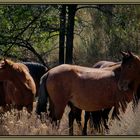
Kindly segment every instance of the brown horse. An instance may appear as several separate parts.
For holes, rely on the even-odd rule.
[[[41,79],[40,92],[37,107],[37,113],[44,112],[46,111],[47,96],[47,92],[49,94],[50,102],[50,116],[54,121],[56,120],[60,120],[62,117],[64,110],[66,106],[69,101],[73,103],[75,107],[88,111],[96,111],[108,108],[115,106],[118,112],[119,110],[120,104],[124,112],[126,107],[126,103],[131,101],[133,97],[133,93],[131,90],[125,91],[119,91],[117,84],[117,80],[115,76],[115,72],[116,70],[121,67],[115,66],[111,69],[113,70],[109,70],[109,68],[103,69],[99,69],[83,67],[74,65],[69,65],[65,64],[56,67],[48,71]]]
[[[112,108],[102,109],[104,110],[95,111],[91,112],[85,111],[85,118],[83,132],[82,131],[83,135],[87,135],[87,123],[89,119],[91,120],[93,125],[96,131],[97,129],[98,133],[99,131],[100,133],[103,128],[103,125],[106,130],[109,129],[107,123],[109,118],[108,118],[110,110],[113,108],[111,107]],[[120,67],[121,62],[104,61],[103,61],[100,61],[96,63],[93,66],[93,68],[109,68],[109,66],[112,71],[112,66],[118,65]],[[116,112],[116,108],[115,107],[112,113],[112,119],[116,118],[119,119],[118,115],[120,115]],[[120,72],[120,68],[119,68],[115,71],[115,75],[116,79],[118,77]],[[76,115],[78,119],[78,114],[80,117],[80,113],[77,113],[77,115],[75,111],[75,117]],[[77,110],[80,110],[80,109],[77,108]],[[79,112],[81,111],[77,111]]]
[[[100,61],[96,63],[93,65],[93,68],[104,68],[109,67],[116,64],[121,64],[121,62],[117,62],[107,61]]]
[[[23,106],[27,107],[27,109],[30,113],[32,111],[33,107],[34,96],[36,92],[36,87],[34,81],[30,75],[29,72],[28,68],[23,64],[21,63],[15,63],[12,61],[5,59],[7,60],[1,61],[0,66],[0,79],[2,88],[4,92],[4,100],[5,104],[1,105],[6,109],[7,105],[12,105],[13,107],[19,109],[17,110],[21,110]],[[8,106],[8,110],[10,109],[9,106]]]
[[[139,95],[137,93],[140,88],[139,89],[140,81],[140,59],[136,54],[135,56],[132,52],[128,51],[128,53],[124,52],[121,52],[123,56],[123,58],[121,68],[120,78],[119,79],[118,86],[121,91],[125,91],[129,89],[130,87],[134,90],[134,94],[136,98],[135,98],[136,100],[134,101],[138,102],[137,98],[139,98]]]
[[[91,119],[94,129],[98,131],[99,133],[103,129],[103,125],[105,129],[108,129],[108,125],[107,124],[108,120],[108,116],[110,111],[112,108],[107,108],[109,109],[98,110],[100,111],[95,111],[91,112],[85,111],[84,122],[84,126],[82,132],[83,135],[87,135],[87,124],[89,119]],[[73,124],[75,118],[77,122],[79,127],[81,128],[81,118],[82,110],[74,106],[73,105],[73,104],[69,102],[68,105],[69,105],[71,109],[69,113],[69,135],[73,135]],[[110,67],[114,65],[119,65],[122,63],[120,62],[103,61],[100,61],[96,63],[93,66],[93,68],[103,68]],[[119,119],[118,114],[116,112],[115,107],[112,114],[112,118],[115,118]],[[116,74],[120,72],[120,69],[118,69],[115,73],[116,78],[120,74]]]

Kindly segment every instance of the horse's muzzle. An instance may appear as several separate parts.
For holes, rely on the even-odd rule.
[[[125,80],[124,81],[120,81],[118,82],[118,86],[119,90],[123,91],[127,91],[129,88],[129,81]]]

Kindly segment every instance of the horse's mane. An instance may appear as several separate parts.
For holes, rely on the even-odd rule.
[[[45,67],[43,64],[36,62],[21,62],[24,64],[33,65]]]
[[[47,72],[48,68],[42,64],[35,62],[21,62],[25,65],[29,67],[27,68],[33,69],[35,67],[38,69],[46,69]],[[33,68],[33,66],[34,66],[34,67]]]
[[[23,64],[17,63],[11,60],[7,59],[6,60],[7,64],[13,68],[16,72],[25,73],[26,74],[28,72],[28,68]]]
[[[39,78],[45,73],[48,71],[48,68],[45,66],[39,63],[35,62],[21,62],[28,67],[30,74],[34,77],[38,77]]]

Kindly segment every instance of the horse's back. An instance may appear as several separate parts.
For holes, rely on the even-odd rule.
[[[100,61],[96,63],[91,67],[95,68],[99,68],[106,67],[110,65],[115,64],[115,62],[109,61]]]
[[[104,68],[115,64],[119,64],[121,62],[117,62],[107,61],[100,61],[96,63],[93,65],[93,68]]]
[[[55,67],[48,71],[49,75],[50,78],[52,76],[53,78],[58,76],[59,77],[63,78],[64,76],[64,79],[69,78],[78,78],[89,79],[87,78],[93,79],[97,79],[109,77],[112,76],[110,77],[114,76],[114,72],[110,70],[99,69],[87,67],[80,66],[76,65],[75,65],[64,64],[60,65],[56,67]],[[72,76],[74,77],[71,77]]]

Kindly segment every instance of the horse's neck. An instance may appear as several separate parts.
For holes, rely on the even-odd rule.
[[[15,72],[14,71],[15,75],[12,79],[11,77],[11,80],[14,84],[17,89],[21,89],[21,91],[25,91],[26,90],[24,89],[29,90],[28,86],[26,82],[27,82],[26,79],[25,75],[22,76],[22,74],[19,76],[20,73],[16,71]]]
[[[20,89],[27,88],[23,81],[19,78],[16,78],[12,80],[12,81],[16,87],[16,88]]]

